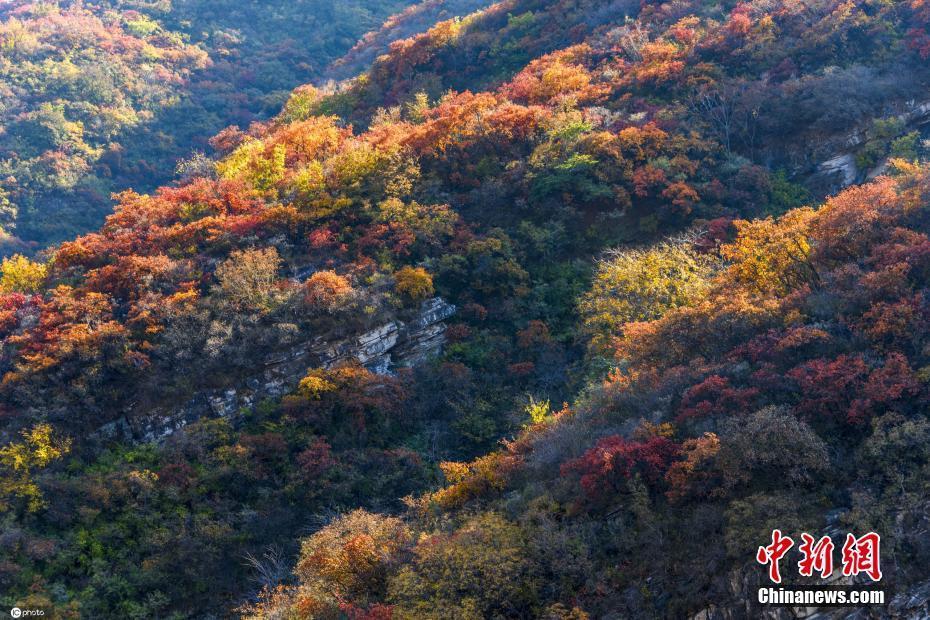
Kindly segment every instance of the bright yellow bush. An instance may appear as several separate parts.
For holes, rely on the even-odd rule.
[[[0,268],[0,291],[5,292],[35,293],[41,290],[47,274],[47,266],[29,259],[21,255],[16,255],[4,259]]]
[[[579,308],[583,316],[587,331],[592,335],[595,345],[604,343],[621,334],[625,323],[655,320],[671,309],[689,305],[701,299],[710,288],[710,279],[715,267],[712,261],[698,252],[688,242],[666,242],[645,250],[630,250],[610,253],[599,264],[591,288],[582,298]]]
[[[0,513],[9,510],[16,499],[25,500],[27,512],[35,512],[45,505],[40,489],[31,477],[35,469],[44,468],[70,451],[70,440],[53,437],[53,428],[47,424],[40,424],[22,432],[23,442],[11,443],[0,449]]]
[[[800,208],[789,212],[777,220],[771,219],[734,222],[739,234],[734,242],[721,248],[721,253],[726,260],[731,261],[730,274],[739,282],[761,293],[784,294],[804,284],[817,284],[819,276],[811,261],[812,246],[809,237],[811,224],[816,212],[809,208]]]
[[[413,267],[407,266],[402,268],[395,273],[395,290],[403,296],[414,301],[421,301],[433,295],[434,291],[432,278],[426,270],[420,267]]]

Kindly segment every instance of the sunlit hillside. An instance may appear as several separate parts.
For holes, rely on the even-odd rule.
[[[928,317],[930,173],[928,166],[930,6],[922,0],[696,2],[504,0],[389,43],[395,33],[441,11],[428,2],[396,15],[329,67],[365,67],[340,85],[308,83],[293,90],[269,119],[221,130],[175,182],[151,191],[123,191],[103,225],[36,256],[17,255],[2,262],[0,288],[0,605],[43,608],[63,617],[430,618],[783,618],[787,608],[761,608],[754,597],[769,575],[756,556],[777,529],[800,541],[802,533],[836,535],[839,568],[843,532],[880,532],[885,606],[818,610],[823,618],[925,618],[927,613],[930,336]],[[207,53],[194,35],[156,41],[175,72]],[[789,584],[799,582],[794,551],[781,562]],[[865,584],[864,576],[835,574],[832,583]],[[42,135],[35,124],[16,130],[29,139]]]
[[[244,127],[275,114],[293,87],[321,77],[327,66],[355,44],[357,38],[406,5],[402,0],[366,1],[307,0],[283,2],[231,2],[224,0],[112,0],[93,2],[11,0],[0,4],[0,228],[0,253],[35,251],[98,227],[112,208],[111,193],[129,188],[145,191],[201,171],[211,137],[229,124]]]

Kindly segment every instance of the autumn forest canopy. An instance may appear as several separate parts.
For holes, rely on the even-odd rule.
[[[756,617],[755,592],[767,576],[754,557],[772,533],[880,532],[888,617],[866,608],[862,617],[925,618],[930,548],[925,532],[930,513],[930,6],[925,0],[758,0],[717,2],[624,0],[376,1],[103,0],[96,2],[9,2],[0,7],[0,586],[0,607],[43,608],[50,617],[205,618],[724,618]]]
[[[112,208],[111,193],[130,188],[146,191],[197,174],[213,152],[208,140],[227,125],[245,126],[275,114],[291,89],[312,79],[321,79],[332,63],[349,50],[361,35],[404,6],[403,1],[319,0],[240,2],[221,0],[120,0],[40,2],[9,0],[0,7],[0,226],[5,237],[0,240],[0,254],[36,250],[97,228]]]

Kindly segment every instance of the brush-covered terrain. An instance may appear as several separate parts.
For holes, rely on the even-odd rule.
[[[106,223],[37,257],[8,257],[0,275],[0,606],[43,607],[59,617],[202,618],[736,618],[761,616],[752,603],[765,575],[754,554],[773,532],[876,531],[882,535],[883,584],[893,603],[856,617],[925,618],[929,568],[930,392],[930,171],[923,125],[930,120],[930,5],[923,0],[676,2],[569,0],[505,0],[383,47],[386,38],[443,11],[432,2],[410,9],[367,37],[329,71],[376,56],[365,71],[336,87],[300,86],[270,119],[216,133],[207,156],[172,185],[123,191]],[[196,57],[196,40],[171,42],[172,63]]]
[[[129,188],[150,191],[177,178],[187,178],[203,170],[205,154],[213,154],[208,140],[229,124],[244,127],[275,114],[293,87],[318,78],[367,31],[374,29],[389,15],[406,7],[404,0],[317,0],[246,2],[223,0],[120,0],[35,2],[31,0],[6,0],[0,8],[0,254],[37,250],[99,227],[112,208],[111,193]]]

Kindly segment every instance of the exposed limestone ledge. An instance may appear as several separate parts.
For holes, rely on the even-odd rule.
[[[354,359],[374,372],[388,375],[394,368],[416,365],[440,352],[445,342],[445,320],[455,313],[456,307],[437,297],[423,302],[417,314],[407,323],[393,320],[356,337],[330,342],[318,338],[303,342],[285,351],[279,351],[264,360],[264,369],[237,386],[200,392],[180,406],[143,412],[129,411],[121,418],[100,428],[96,434],[101,440],[120,439],[142,443],[162,440],[188,424],[205,417],[236,419],[241,412],[251,410],[264,399],[279,397],[293,390],[310,367],[328,367]]]
[[[860,170],[856,163],[855,151],[868,140],[868,133],[859,129],[849,134],[841,147],[843,151],[820,163],[812,177],[812,184],[826,194],[830,194],[856,183],[872,179],[885,172],[887,162],[881,162],[875,168]],[[909,131],[919,126],[930,123],[930,101],[909,101],[904,112],[894,117]]]
[[[818,172],[827,177],[835,178],[843,187],[852,185],[860,175],[853,155],[848,153],[839,155],[821,163],[818,168]]]

